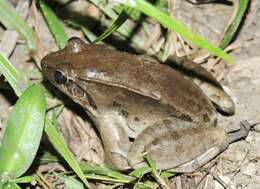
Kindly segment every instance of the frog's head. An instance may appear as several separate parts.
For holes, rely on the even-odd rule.
[[[44,74],[52,84],[58,88],[63,92],[69,96],[77,103],[81,105],[93,114],[97,108],[93,99],[86,90],[81,87],[76,80],[77,74],[73,68],[70,61],[72,57],[76,54],[81,52],[86,49],[88,45],[78,38],[72,37],[74,38],[69,39],[67,44],[65,48],[61,50],[51,53],[46,56],[41,60],[41,64],[42,70]]]

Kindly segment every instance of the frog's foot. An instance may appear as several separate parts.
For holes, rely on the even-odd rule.
[[[247,137],[249,132],[251,128],[251,126],[247,120],[243,121],[240,124],[240,129],[238,131],[232,132],[231,132],[228,134],[229,138],[229,143],[232,143],[236,141]]]

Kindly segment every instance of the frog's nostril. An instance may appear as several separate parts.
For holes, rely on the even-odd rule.
[[[48,68],[46,67],[48,67],[46,63],[42,61],[41,64],[42,69],[44,69],[44,70]]]

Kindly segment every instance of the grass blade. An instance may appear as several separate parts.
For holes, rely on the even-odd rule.
[[[84,172],[85,173],[93,174],[93,173],[98,175],[102,175],[114,178],[120,180],[121,182],[128,183],[134,179],[133,177],[130,177],[113,170],[111,170],[106,167],[102,166],[98,166],[96,165],[83,162],[80,165],[82,169]]]
[[[107,28],[107,30],[103,33],[94,41],[93,42],[93,43],[97,43],[97,42],[101,41],[110,35],[118,29],[129,17],[129,15],[131,15],[134,10],[133,8],[125,6],[121,13],[120,14],[117,18],[111,25],[111,26]]]
[[[45,127],[45,131],[48,136],[49,139],[54,146],[55,148],[62,156],[83,182],[89,189],[90,187],[79,165],[77,161],[72,153],[69,149],[64,139],[60,134],[55,126],[51,123],[47,117],[46,118]]]
[[[145,166],[137,169],[136,169],[129,173],[130,176],[133,176],[137,178],[141,178],[142,177],[146,174],[151,172],[152,170],[153,169],[147,166]]]
[[[57,43],[60,48],[64,48],[68,39],[68,35],[66,33],[64,28],[62,24],[55,14],[48,5],[41,0],[39,0],[39,3],[41,11],[46,20],[49,27]]]
[[[21,92],[27,88],[26,82],[21,73],[17,72],[17,71],[15,68],[9,61],[5,56],[4,54],[0,52],[0,70],[3,74],[13,89],[17,95],[18,96],[19,96],[23,93]]]
[[[226,61],[230,63],[234,63],[234,59],[226,53],[201,37],[189,29],[182,23],[176,19],[171,18],[168,14],[158,9],[151,4],[146,1],[142,0],[134,0],[136,1],[124,0],[126,1],[122,1],[125,5],[133,7],[147,15],[153,18],[159,22],[165,27],[179,34],[187,40],[193,43],[202,48],[206,49],[215,55],[220,57],[224,59]]]
[[[221,49],[223,49],[229,45],[235,34],[236,33],[239,26],[247,8],[249,3],[249,0],[240,0],[239,3],[238,7],[233,20],[227,29],[226,28],[225,35],[224,34],[223,38],[218,47]]]
[[[18,32],[26,41],[29,48],[30,49],[36,51],[37,49],[37,40],[36,36],[34,32],[27,24],[19,14],[17,14],[17,12],[7,4],[5,0],[0,0],[0,22],[5,26],[8,28],[12,28],[18,31]]]

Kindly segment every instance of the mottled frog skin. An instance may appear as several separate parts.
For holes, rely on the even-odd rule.
[[[227,134],[224,130],[216,128],[216,110],[206,94],[194,83],[170,67],[148,59],[144,57],[114,50],[102,45],[87,44],[77,38],[71,38],[64,49],[51,53],[42,59],[42,69],[49,81],[83,107],[98,129],[105,150],[106,162],[109,166],[122,170],[139,167],[145,164],[142,154],[149,153],[156,162],[158,169],[174,169],[190,162],[206,153],[212,153],[213,146],[218,146],[217,152],[226,147],[228,139]],[[234,110],[233,102],[218,84],[217,89],[222,96],[218,96],[218,101],[225,101],[226,108],[231,114]]]

